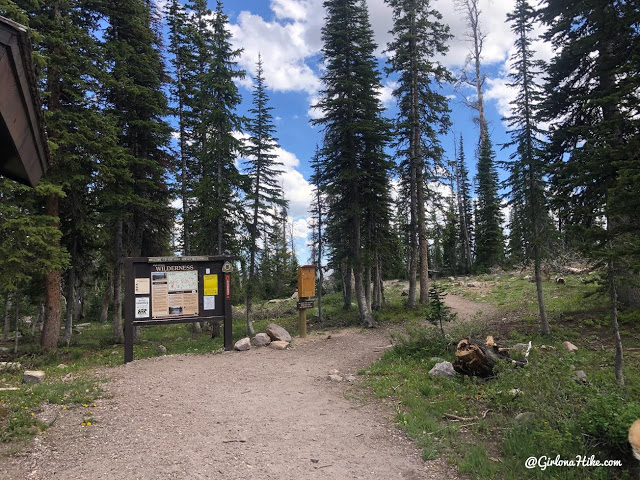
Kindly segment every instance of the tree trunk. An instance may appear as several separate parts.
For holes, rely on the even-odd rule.
[[[376,253],[375,258],[374,274],[373,283],[373,298],[372,309],[375,311],[379,311],[381,308],[381,294],[382,296],[381,288],[382,284],[381,273],[381,267],[380,262],[379,255],[380,254]]]
[[[61,314],[61,293],[60,289],[61,281],[61,271],[58,269],[47,273],[45,279],[45,314],[41,339],[41,345],[45,351],[55,350],[57,348],[60,330]],[[55,218],[59,218],[59,198],[55,195],[48,195],[46,201],[45,214]],[[59,228],[59,220],[54,220],[53,225]]]
[[[71,266],[67,273],[67,299],[65,317],[65,329],[62,341],[63,345],[69,346],[71,338],[74,308],[76,299],[75,298],[75,292],[76,272],[75,267]],[[75,254],[72,247],[72,259]]]
[[[10,322],[11,300],[11,296],[8,292],[5,297],[5,304],[4,313],[3,320],[4,318],[3,327],[3,341],[7,341],[9,337],[10,327]]]
[[[422,172],[420,172],[417,185],[418,211],[418,233],[420,256],[420,292],[419,301],[421,305],[426,305],[430,302],[428,294],[429,290],[428,263],[428,249],[427,234],[425,213],[424,182]]]
[[[410,249],[409,272],[409,288],[407,306],[412,309],[416,304],[416,286],[417,267],[419,254],[418,250],[417,227],[417,192],[415,188],[417,178],[416,165],[412,163],[410,170],[410,214],[409,237]]]
[[[78,283],[76,295],[75,312],[76,324],[84,323],[85,317],[85,283],[82,278],[77,278],[77,283]]]
[[[376,324],[371,313],[370,306],[367,302],[364,289],[363,280],[363,263],[361,249],[361,227],[359,215],[355,214],[352,221],[353,225],[353,234],[350,243],[351,256],[354,261],[353,271],[354,273],[356,297],[359,312],[361,320],[365,328],[374,328]],[[359,208],[353,209],[358,212]]]
[[[342,277],[343,283],[343,298],[344,302],[343,307],[344,310],[350,310],[352,302],[352,271],[351,267],[347,266],[345,261],[343,261]]]
[[[37,328],[41,328],[44,317],[45,311],[45,306],[44,301],[40,301],[38,308],[38,312],[37,321],[32,323],[31,333],[34,334]]]
[[[19,330],[19,310],[20,296],[19,292],[15,292],[15,320],[14,343],[14,354],[18,353]]]
[[[366,301],[368,305],[371,305],[372,292],[371,289],[372,273],[370,265],[367,265],[364,271],[364,292]]]
[[[111,294],[113,291],[113,285],[109,276],[106,282],[105,289],[103,295],[102,305],[100,319],[100,323],[106,323],[108,320],[108,315],[109,307],[111,303]]]
[[[614,261],[610,259],[607,264],[607,273],[610,301],[610,316],[612,328],[614,336],[615,350],[615,357],[614,366],[617,383],[622,386],[624,385],[623,364],[623,351],[618,321],[617,302],[617,294],[615,280],[615,272],[613,262]]]
[[[123,224],[123,218],[119,215],[115,222],[114,245],[114,260],[113,287],[114,288],[113,297],[114,312],[113,317],[113,334],[120,343],[124,340],[122,317],[122,258]]]
[[[550,335],[550,328],[546,313],[542,285],[541,262],[541,257],[540,246],[537,239],[534,248],[534,267],[539,311],[542,335]]]

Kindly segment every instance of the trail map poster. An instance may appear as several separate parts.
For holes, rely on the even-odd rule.
[[[198,315],[198,273],[194,265],[180,265],[174,266],[154,265],[151,274],[151,302],[153,318],[160,318]]]

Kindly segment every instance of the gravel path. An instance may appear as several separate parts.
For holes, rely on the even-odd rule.
[[[334,382],[327,379],[329,371],[335,369],[344,377],[374,363],[389,342],[389,331],[382,329],[367,331],[355,329],[310,336],[307,340],[295,339],[294,348],[283,351],[266,348],[254,348],[247,352],[229,352],[213,355],[177,355],[138,361],[106,371],[111,380],[106,387],[111,397],[100,400],[92,410],[95,423],[89,427],[81,427],[83,407],[61,412],[54,426],[34,440],[33,444],[20,454],[13,457],[0,459],[0,477],[14,479],[281,479],[453,479],[459,477],[443,460],[424,462],[417,448],[394,426],[392,409],[376,400],[364,400],[362,380]],[[478,311],[478,305],[463,299],[464,307]]]

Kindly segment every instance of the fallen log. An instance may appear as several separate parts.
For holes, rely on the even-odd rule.
[[[530,341],[524,357],[524,361],[518,361],[511,358],[509,354],[509,349],[495,343],[493,337],[489,336],[484,343],[467,337],[462,339],[458,342],[456,354],[457,359],[453,365],[454,370],[459,373],[464,375],[485,378],[494,376],[493,368],[502,360],[512,364],[516,367],[524,367],[528,362],[528,357],[531,347]]]

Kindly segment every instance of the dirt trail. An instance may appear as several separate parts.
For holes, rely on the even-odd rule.
[[[457,478],[457,474],[443,461],[423,461],[417,448],[393,425],[393,410],[375,400],[363,401],[359,395],[362,389],[360,377],[353,383],[328,381],[328,372],[336,368],[342,375],[355,374],[375,361],[389,342],[390,331],[379,329],[371,331],[346,330],[325,335],[313,335],[304,341],[296,339],[294,348],[284,351],[263,348],[212,355],[177,355],[144,360],[106,371],[111,380],[106,387],[113,397],[100,400],[93,409],[94,425],[81,428],[83,407],[61,413],[56,424],[18,456],[0,459],[0,477],[15,479],[262,479],[446,479]],[[473,315],[482,306],[466,300],[454,306],[462,316]]]

